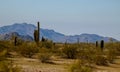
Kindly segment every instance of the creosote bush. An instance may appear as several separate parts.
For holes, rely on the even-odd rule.
[[[109,63],[114,63],[114,61],[116,57],[115,52],[112,50],[110,50],[107,55],[107,59]]]
[[[3,61],[1,62],[0,63],[0,72],[22,72],[21,68],[15,65],[14,64],[14,63],[7,61]]]
[[[45,48],[41,48],[40,47],[39,52],[37,55],[39,60],[43,63],[48,63],[52,62],[51,59],[52,54],[51,49]]]
[[[37,47],[36,43],[26,43],[22,44],[21,46],[19,46],[18,50],[19,52],[22,56],[30,58],[34,55],[39,52],[39,48]]]
[[[66,58],[71,59],[75,59],[77,56],[77,46],[75,45],[65,45],[63,49],[63,53],[65,54]]]
[[[50,48],[49,49],[53,47],[53,43],[50,41],[46,41],[44,42],[40,42],[42,43],[42,47],[46,48]]]
[[[94,62],[96,52],[95,51],[97,50],[89,49],[88,50],[84,49],[86,50],[80,50],[78,55],[78,59],[79,59],[85,62],[88,66],[92,66],[92,65],[95,61]]]
[[[48,53],[42,53],[44,54],[40,54],[39,53],[38,58],[42,63],[50,63],[51,61],[50,57],[52,56]]]
[[[14,63],[9,61],[7,58],[8,51],[6,47],[5,45],[4,47],[4,42],[2,45],[0,42],[1,45],[0,46],[2,46],[0,50],[0,72],[21,72],[21,68],[17,66],[16,67]]]
[[[92,72],[92,68],[84,64],[86,63],[81,61],[83,60],[78,60],[76,63],[72,64],[70,68],[70,72]]]
[[[7,56],[6,55],[10,52],[15,52],[25,57],[27,57],[32,58],[34,55],[39,57],[37,58],[43,63],[50,63],[53,61],[50,59],[60,57],[65,58],[63,57],[70,59],[77,59],[81,60],[71,66],[70,68],[70,72],[91,72],[92,70],[92,68],[91,67],[95,65],[93,64],[106,66],[110,63],[114,63],[116,58],[116,56],[120,56],[120,43],[118,42],[109,43],[105,43],[100,47],[100,45],[96,45],[92,43],[83,43],[75,44],[65,43],[67,44],[57,43],[53,44],[53,42],[44,40],[43,41],[36,44],[35,42],[26,42],[18,41],[17,42],[16,46],[14,46],[13,42],[5,41],[1,42],[0,40],[0,72],[15,72],[19,72],[19,67],[17,71],[17,66],[13,65],[13,66],[9,63],[6,60]],[[101,49],[102,46],[104,49],[105,50]],[[11,71],[6,71],[6,70],[10,70]],[[16,71],[13,70],[16,69]],[[56,56],[58,57],[55,57]]]
[[[2,51],[0,51],[0,61],[6,60],[7,54],[7,50],[5,49]]]
[[[95,57],[96,59],[95,58],[95,63],[96,65],[100,65],[107,66],[108,65],[108,61],[107,58],[101,55],[99,55]]]

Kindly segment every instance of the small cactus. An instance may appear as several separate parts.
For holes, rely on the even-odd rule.
[[[41,40],[43,42],[45,42],[46,40],[43,36]]]
[[[79,38],[77,38],[77,42],[79,45]]]
[[[17,44],[17,37],[15,37],[14,42],[15,47]]]
[[[96,47],[98,47],[98,41],[96,41]]]

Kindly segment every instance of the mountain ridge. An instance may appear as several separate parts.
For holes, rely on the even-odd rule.
[[[111,41],[109,39],[112,37],[106,37],[100,36],[96,34],[91,34],[85,33],[78,35],[65,35],[61,33],[55,31],[51,29],[46,29],[40,28],[40,39],[42,36],[46,38],[54,41],[55,42],[62,42],[62,43],[66,42],[66,41],[70,43],[74,43],[78,41],[79,38],[79,42],[94,42],[98,41],[103,40],[106,42],[107,42]],[[33,38],[33,34],[35,29],[37,29],[37,27],[36,26],[32,24],[22,23],[14,23],[16,24],[6,26],[0,27],[0,33],[1,35],[6,34],[8,34],[14,32],[18,33],[20,35],[26,37],[24,36],[28,37],[29,36]],[[111,39],[114,41],[119,41],[113,38]]]

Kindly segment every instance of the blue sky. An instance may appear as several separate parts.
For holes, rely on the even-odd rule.
[[[0,27],[3,26],[12,24],[17,23],[22,23],[26,22],[27,23],[31,23],[36,25],[36,22],[39,21],[41,22],[41,26],[42,28],[53,29],[58,32],[62,33],[66,35],[73,35],[78,34],[78,35],[82,33],[99,34],[99,35],[113,37],[119,40],[120,40],[120,0],[0,0]]]

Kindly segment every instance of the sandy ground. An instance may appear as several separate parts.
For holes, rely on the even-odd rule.
[[[96,66],[95,72],[120,72],[120,58],[118,59],[116,59],[114,64],[109,64],[109,66]]]
[[[25,72],[68,72],[68,68],[70,64],[74,62],[74,60],[61,59],[53,60],[53,64],[46,63],[42,63],[38,60],[36,59],[22,58],[13,58],[15,64],[23,68],[21,69]]]
[[[68,72],[68,70],[71,64],[72,64],[76,61],[75,60],[65,59],[59,59],[53,60],[53,63],[55,64],[42,63],[37,59],[22,58],[12,58],[12,59],[16,65],[21,66],[23,71],[26,72]],[[120,72],[120,59],[117,59],[115,62],[115,64],[111,64],[108,66],[95,66],[95,68],[94,72]]]

